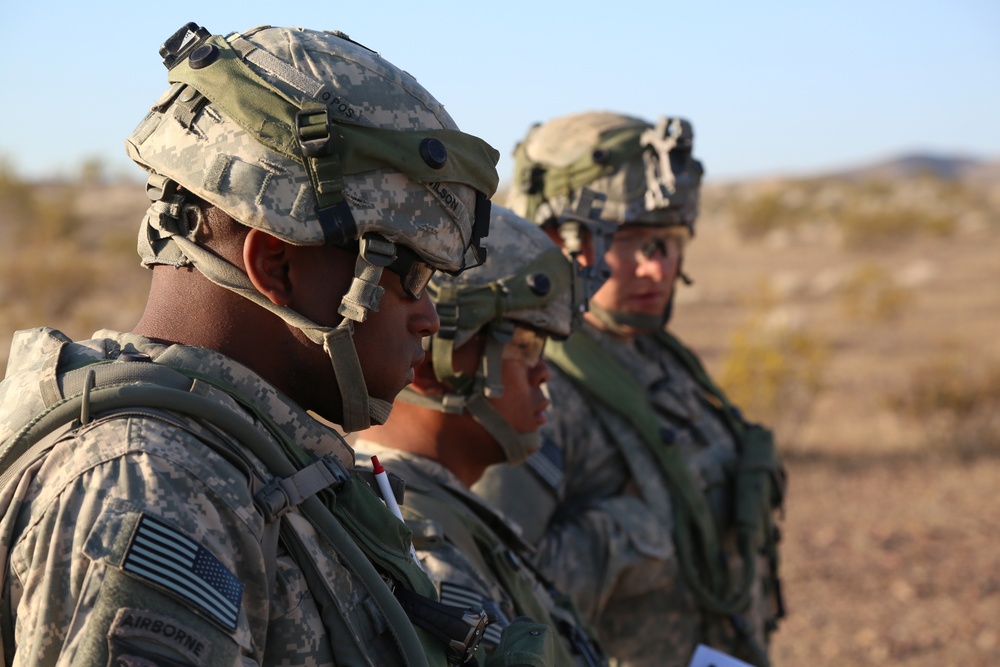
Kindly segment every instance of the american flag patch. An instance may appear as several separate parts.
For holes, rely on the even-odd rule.
[[[244,585],[208,550],[192,541],[183,534],[159,521],[143,516],[126,554],[123,565],[124,570],[158,585],[196,605],[201,611],[231,630],[236,629]]]

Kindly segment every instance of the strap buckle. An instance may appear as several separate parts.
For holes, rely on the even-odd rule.
[[[329,155],[333,137],[331,130],[331,123],[328,108],[308,108],[300,110],[296,113],[294,127],[296,137],[303,155],[308,158],[317,158]],[[316,116],[322,116],[323,124],[309,122]]]
[[[326,455],[286,478],[276,478],[255,495],[254,500],[267,522],[277,519],[306,499],[327,488],[339,489],[349,478],[349,473],[332,455]]]
[[[444,644],[449,664],[463,664],[470,661],[483,638],[484,633],[489,621],[489,616],[483,607],[475,605],[465,608],[440,603],[403,588],[396,587],[394,593],[412,623],[425,630]]]

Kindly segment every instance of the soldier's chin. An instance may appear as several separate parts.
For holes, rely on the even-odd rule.
[[[639,312],[632,312],[618,317],[617,323],[623,332],[631,334],[646,334],[654,332],[661,327],[663,320],[663,316],[662,311],[657,313]]]

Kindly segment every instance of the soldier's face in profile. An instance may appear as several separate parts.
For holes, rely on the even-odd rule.
[[[398,274],[384,269],[379,282],[384,291],[377,311],[370,312],[365,322],[355,323],[353,339],[369,396],[391,402],[402,389],[413,380],[415,366],[421,362],[425,354],[421,345],[422,338],[438,332],[439,320],[434,305],[425,292],[417,299],[408,292]],[[288,276],[296,287],[289,307],[321,326],[335,327],[344,319],[338,312],[342,297],[348,290],[354,271],[355,255],[334,246],[294,248],[296,259]],[[308,384],[300,390],[310,395],[310,401],[304,404],[326,418],[339,423],[340,401],[336,381],[329,358],[323,349],[303,338],[303,349],[308,361],[300,364],[300,384]]]
[[[551,376],[549,368],[542,357],[546,337],[532,329],[518,326],[515,330],[513,339],[504,345],[501,357],[501,380],[503,387],[503,396],[487,398],[488,402],[518,434],[534,433],[545,423],[549,401],[541,387]],[[486,346],[485,334],[479,334],[454,351],[453,366],[455,371],[470,377],[475,375],[479,369]],[[503,462],[506,458],[499,444],[494,442],[492,446],[478,448],[487,465]]]
[[[592,298],[593,303],[606,310],[641,315],[661,315],[667,307],[679,269],[679,264],[683,243],[681,237],[668,228],[624,225],[616,233],[605,258],[611,270],[611,276]]]
[[[502,379],[504,390],[502,397],[488,399],[509,424],[520,434],[533,433],[546,422],[545,414],[549,401],[542,390],[542,386],[549,378],[551,373],[542,355],[546,337],[531,329],[524,327],[516,327],[513,339],[505,344],[502,356]]]

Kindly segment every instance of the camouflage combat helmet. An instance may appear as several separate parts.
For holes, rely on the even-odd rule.
[[[406,387],[398,399],[450,413],[469,413],[498,441],[509,461],[520,462],[538,446],[538,434],[518,434],[486,399],[502,395],[501,356],[504,346],[515,334],[515,327],[524,326],[561,340],[569,336],[584,308],[582,278],[578,268],[542,230],[506,209],[494,205],[491,216],[490,236],[485,242],[490,258],[483,266],[457,276],[436,274],[426,288],[441,318],[441,329],[427,342],[436,378],[454,388],[454,392],[439,396],[426,396]],[[472,377],[455,371],[452,363],[454,351],[478,334],[484,334],[486,343],[476,375]]]
[[[693,155],[693,128],[689,121],[675,117],[661,117],[654,126],[641,119],[610,112],[585,112],[558,118],[534,126],[516,148],[514,182],[506,202],[512,209],[539,225],[557,229],[566,249],[571,251],[581,246],[580,228],[564,211],[577,205],[589,190],[607,197],[601,218],[612,225],[638,225],[671,228],[680,238],[682,246],[693,234],[698,212],[703,166]],[[669,319],[673,303],[671,299],[662,317],[614,312],[591,305],[592,314],[613,331],[636,330],[652,330],[661,326]],[[607,246],[606,231],[587,226],[594,241],[594,253],[599,263]],[[682,280],[691,282],[681,271]]]
[[[654,126],[643,120],[610,112],[586,112],[557,118],[534,126],[516,148],[514,181],[506,203],[516,212],[539,225],[555,222],[566,208],[571,207],[584,187],[606,196],[603,218],[619,224],[640,224],[658,226],[682,225],[692,232],[698,212],[699,191],[703,170],[701,163],[692,156],[693,128],[686,119],[661,117]]]
[[[409,292],[417,296],[435,270],[458,273],[486,259],[480,242],[489,230],[489,198],[496,189],[498,153],[482,140],[460,132],[442,106],[412,77],[341,33],[264,26],[222,37],[189,22],[160,48],[171,85],[125,143],[129,156],[149,173],[147,192],[153,202],[141,228],[138,247],[143,264],[192,265],[211,280],[277,314],[325,349],[333,362],[344,403],[343,426],[348,432],[386,421],[391,404],[369,397],[352,338],[354,325],[378,307],[383,289],[377,285],[384,267],[400,273]],[[335,328],[319,326],[286,307],[276,306],[257,291],[243,272],[196,244],[200,213],[189,193],[225,211],[236,221],[297,245],[338,245],[357,253],[354,282],[340,304],[341,324]]]

